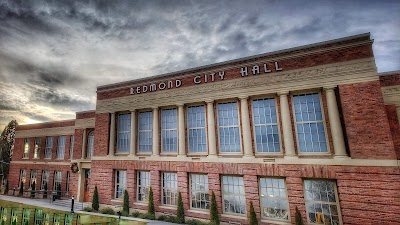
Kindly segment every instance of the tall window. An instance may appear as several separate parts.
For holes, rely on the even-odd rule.
[[[46,190],[46,189],[48,190],[49,173],[49,171],[47,171],[43,170],[42,173],[41,188],[41,190]]]
[[[147,111],[145,112],[139,112],[138,121],[138,152],[152,152],[152,113],[151,111]]]
[[[69,148],[70,154],[69,155],[70,159],[73,159],[73,155],[74,143],[74,135],[73,135],[71,136],[70,137],[70,150]]]
[[[24,183],[26,180],[26,171],[25,169],[21,169],[20,172],[19,185],[18,183],[19,188],[21,187],[21,183]]]
[[[87,156],[85,157],[90,158],[93,156],[94,146],[94,131],[92,131],[88,134],[87,145]]]
[[[61,215],[59,214],[54,214],[53,219],[53,225],[61,225]]]
[[[46,137],[46,143],[45,154],[45,158],[50,159],[52,156],[52,151],[53,141],[53,137]]]
[[[218,113],[219,138],[219,149],[221,153],[239,152],[241,151],[240,142],[239,124],[238,115],[238,107],[237,102],[229,102],[225,103],[220,103],[217,105]]]
[[[65,188],[66,192],[69,192],[69,188],[70,178],[70,171],[67,171],[66,178],[66,190]]]
[[[287,193],[285,184],[284,179],[276,178],[260,178],[259,183],[260,187],[261,199],[261,213],[262,217],[269,219],[285,220],[286,222],[289,218],[288,210],[289,209]]]
[[[6,224],[7,218],[7,208],[2,207],[1,210],[1,218],[2,224]]]
[[[297,95],[293,96],[294,105],[294,109],[298,139],[299,147],[300,152],[304,153],[311,152],[327,152],[327,146],[323,120],[320,101],[320,94],[307,94],[305,95]]]
[[[176,206],[177,204],[178,191],[177,188],[177,174],[175,173],[162,173],[162,204],[165,205],[172,205]]]
[[[72,219],[73,221],[72,216],[71,214],[65,214],[64,225],[72,225]]]
[[[280,152],[280,144],[278,132],[277,116],[275,103],[275,99],[256,99],[252,101],[252,107],[253,119],[255,138],[255,144],[256,152],[260,153],[273,152]]]
[[[66,140],[66,136],[59,136],[58,139],[57,155],[57,159],[64,159],[65,149]]]
[[[14,225],[14,224],[16,225],[18,220],[18,208],[12,208],[11,211],[11,223],[9,224]]]
[[[35,210],[34,225],[42,225],[43,223],[42,224],[43,218],[43,213],[42,209],[37,209]]]
[[[148,171],[138,171],[137,176],[137,185],[138,189],[137,200],[140,201],[147,201],[148,199],[148,195],[150,187],[150,172]]]
[[[245,214],[246,212],[245,194],[244,189],[243,177],[231,176],[223,176],[222,179],[222,184],[223,188],[222,192],[223,196],[223,203],[224,213],[228,213]]]
[[[128,153],[130,148],[130,142],[131,122],[131,117],[130,113],[126,114],[119,114],[118,116],[117,135],[117,152],[122,153]]]
[[[177,111],[176,107],[171,109],[163,109],[161,112],[161,121],[162,143],[162,151],[165,152],[177,152],[178,148],[177,143]]]
[[[116,170],[115,173],[115,197],[116,199],[121,198],[123,198],[123,195],[126,188],[126,171],[122,170]]]
[[[26,138],[25,137],[24,148],[23,158],[29,158],[29,140],[30,139]]]
[[[200,105],[202,106],[192,106],[187,108],[187,124],[188,134],[189,148],[189,152],[194,153],[205,152],[207,151],[206,130],[206,124],[205,109],[204,105]]]
[[[53,190],[57,191],[61,190],[62,175],[61,171],[55,171],[54,174],[54,181]]]
[[[31,209],[27,209],[25,208],[23,209],[22,218],[22,225],[29,225],[30,219],[30,213]]]
[[[336,188],[336,184],[334,181],[326,180],[304,180],[305,195],[305,199],[306,207],[308,222],[312,224],[328,224],[332,225],[341,224],[341,219],[339,215],[340,210]]]
[[[34,181],[35,183],[35,188],[37,184],[37,179],[36,181],[37,175],[37,171],[35,170],[31,170],[30,183],[31,186]]]
[[[41,224],[46,224],[44,225],[50,224],[50,220],[49,213],[45,212],[43,214],[43,223]]]
[[[34,154],[33,158],[37,159],[40,158],[40,149],[41,139],[39,138],[35,138],[34,153]]]
[[[192,174],[190,175],[190,179],[191,197],[190,195],[191,201],[191,206],[192,208],[201,209],[209,209],[210,205],[209,193],[208,180],[208,175],[198,174]]]

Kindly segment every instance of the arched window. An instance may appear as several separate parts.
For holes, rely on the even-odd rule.
[[[87,153],[86,157],[89,158],[91,158],[93,156],[94,144],[94,131],[92,131],[88,134],[87,145]]]

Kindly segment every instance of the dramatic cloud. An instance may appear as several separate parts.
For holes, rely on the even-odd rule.
[[[28,0],[0,0],[0,126],[2,127],[12,119],[17,119],[20,124],[74,118],[76,111],[95,109],[96,86],[159,74],[223,61],[327,40],[361,33],[370,32],[375,40],[374,51],[379,72],[400,70],[400,1],[394,1],[212,1],[124,1],[94,0],[90,1]]]

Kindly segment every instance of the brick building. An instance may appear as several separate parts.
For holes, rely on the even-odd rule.
[[[149,186],[154,192],[155,208],[158,213],[176,213],[177,194],[181,192],[187,218],[209,219],[210,193],[215,193],[222,222],[248,224],[247,215],[251,201],[262,224],[294,224],[296,206],[301,212],[304,220],[311,224],[400,224],[400,123],[400,72],[378,74],[369,33],[200,67],[146,78],[98,87],[96,111],[78,112],[75,120],[18,126],[11,168],[10,188],[17,187],[20,180],[25,179],[26,190],[34,179],[39,190],[47,181],[49,189],[54,189],[56,183],[82,201],[90,201],[96,184],[102,205],[121,205],[124,189],[129,192],[131,209],[146,210]],[[77,163],[80,172],[73,173],[70,168],[71,163]]]

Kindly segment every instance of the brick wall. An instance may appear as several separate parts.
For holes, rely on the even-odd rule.
[[[109,133],[110,119],[110,114],[108,113],[98,113],[100,114],[96,114],[95,133],[94,155],[97,156],[104,156],[108,154]]]
[[[339,89],[342,108],[345,124],[350,153],[351,158],[366,159],[396,159],[396,156],[389,124],[381,91],[381,87],[378,81],[373,81],[369,82],[359,83],[354,84],[340,85]]]
[[[394,105],[386,105],[386,110],[389,121],[390,128],[393,139],[394,146],[395,148],[397,159],[400,160],[400,126],[399,119],[397,116],[396,106]]]

